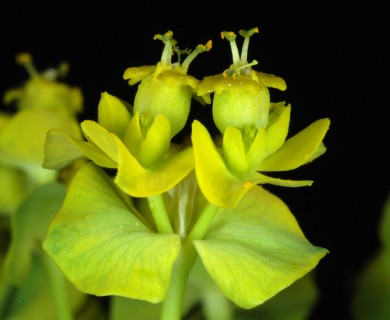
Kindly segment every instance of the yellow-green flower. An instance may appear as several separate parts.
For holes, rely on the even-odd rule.
[[[116,97],[104,92],[101,98],[98,108],[98,122],[86,120],[81,123],[81,127],[86,140],[75,138],[59,130],[51,130],[48,134],[45,146],[45,160],[43,166],[50,169],[63,169],[79,157],[85,157],[91,160],[101,167],[117,169],[115,181],[122,190],[134,197],[148,197],[162,193],[170,189],[186,176],[194,167],[192,147],[183,147],[170,142],[170,122],[164,114],[158,114],[152,119],[144,115],[144,119],[137,110],[133,116],[130,105]]]
[[[268,87],[275,88],[282,90],[286,89],[285,81],[281,78],[274,75],[255,71],[250,67],[257,64],[256,60],[248,64],[247,57],[250,36],[259,31],[256,27],[247,31],[241,30],[240,34],[245,38],[241,55],[239,53],[236,42],[236,35],[232,32],[222,32],[221,36],[229,41],[231,46],[233,62],[229,69],[225,70],[222,74],[206,77],[198,84],[198,95],[202,96],[207,94],[214,93],[212,105],[213,118],[216,125],[223,135],[227,126],[233,126],[241,129],[245,126],[252,124],[257,128],[267,127],[270,103],[270,96]]]
[[[75,114],[82,110],[82,98],[81,91],[77,88],[73,88],[57,81],[56,77],[66,71],[67,66],[63,64],[57,71],[53,69],[40,74],[35,70],[30,54],[25,53],[17,55],[17,62],[24,65],[31,75],[30,79],[21,87],[6,91],[3,100],[6,105],[15,102],[18,110],[14,113],[0,111],[0,175],[3,186],[0,192],[0,212],[9,214],[14,211],[20,201],[37,185],[51,181],[57,177],[57,172],[42,168],[44,157],[44,144],[47,132],[53,128],[57,128],[75,137],[81,137],[81,131]]]
[[[170,136],[172,137],[182,130],[186,123],[190,110],[191,100],[194,95],[196,99],[208,101],[208,94],[203,95],[206,97],[197,97],[196,92],[199,80],[187,74],[189,65],[196,56],[200,53],[211,49],[212,43],[210,40],[206,45],[198,45],[192,53],[188,50],[180,51],[176,46],[176,40],[174,40],[172,31],[168,31],[164,35],[158,34],[154,38],[161,40],[165,45],[160,62],[153,66],[131,67],[126,69],[123,76],[124,80],[129,80],[129,84],[133,85],[141,81],[136,94],[134,102],[134,112],[140,111],[140,118],[147,117],[151,119],[160,114],[164,114],[168,118],[171,128]],[[179,61],[175,63],[171,62],[174,52],[178,53]],[[183,53],[189,54],[187,58],[181,63],[180,58]]]
[[[83,111],[83,98],[80,87],[72,87],[64,83],[59,81],[68,71],[69,67],[67,63],[63,63],[59,65],[58,69],[49,69],[42,73],[38,73],[33,64],[31,55],[27,53],[20,53],[16,59],[17,63],[24,65],[30,75],[30,79],[20,88],[14,88],[7,90],[3,98],[4,105],[9,105],[15,101],[18,109],[34,108],[38,109],[53,110],[69,115],[73,115]]]
[[[256,28],[248,31],[239,31],[245,38],[242,54],[239,56],[235,40],[235,34],[231,32],[222,33],[230,42],[233,54],[233,65],[221,75],[206,78],[199,83],[198,90],[199,95],[213,92],[213,116],[216,125],[223,135],[221,148],[215,145],[208,131],[199,121],[195,121],[192,126],[192,138],[195,160],[195,168],[199,185],[209,202],[221,207],[235,207],[243,195],[256,184],[269,183],[284,186],[294,187],[311,185],[312,181],[295,181],[279,179],[263,175],[259,172],[291,170],[311,161],[325,152],[325,148],[322,142],[330,123],[329,119],[321,119],[315,122],[299,133],[286,141],[289,126],[291,107],[283,102],[271,104],[268,87],[285,90],[286,86],[284,80],[273,75],[256,72],[251,69],[251,65],[256,63],[247,64],[247,54],[249,37],[258,30]]]

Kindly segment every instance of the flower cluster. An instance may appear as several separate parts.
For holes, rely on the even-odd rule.
[[[42,244],[54,213],[59,210],[66,194],[66,183],[71,180],[72,174],[80,163],[75,162],[59,175],[59,172],[43,168],[42,163],[44,159],[44,147],[47,131],[54,128],[81,140],[82,135],[77,118],[78,113],[83,112],[83,96],[80,88],[70,86],[62,81],[68,70],[68,65],[63,63],[56,69],[50,69],[39,73],[33,63],[31,54],[22,53],[16,56],[16,62],[24,66],[31,76],[20,87],[8,89],[3,96],[4,110],[0,110],[0,178],[2,185],[0,191],[0,319],[31,319],[69,319],[81,309],[92,310],[88,306],[91,301],[88,295],[81,292],[70,283],[42,248]],[[79,315],[88,313],[82,311]]]
[[[0,176],[3,186],[0,192],[0,212],[12,213],[23,198],[36,186],[53,180],[58,172],[41,168],[44,157],[44,145],[47,131],[55,127],[72,136],[81,138],[81,133],[77,119],[77,114],[83,111],[83,98],[79,87],[71,87],[57,80],[66,75],[69,66],[65,63],[61,64],[57,69],[50,69],[40,73],[34,68],[31,55],[27,53],[20,53],[16,59],[17,63],[23,65],[30,74],[30,78],[21,87],[8,89],[4,94],[3,101],[6,106],[15,106],[16,112],[11,112],[12,109],[0,112]]]
[[[161,319],[179,319],[181,310],[177,310],[197,257],[203,262],[199,268],[209,274],[225,297],[240,307],[248,309],[258,306],[311,271],[328,250],[314,246],[305,238],[292,214],[282,201],[264,189],[263,183],[290,187],[309,186],[313,181],[293,181],[271,177],[263,173],[292,170],[310,162],[326,151],[323,141],[330,124],[329,118],[317,120],[292,137],[288,136],[291,107],[283,102],[271,102],[270,89],[286,90],[286,83],[281,77],[252,70],[258,61],[248,62],[249,39],[259,31],[255,28],[238,32],[244,38],[241,54],[238,49],[234,32],[222,32],[221,37],[229,41],[233,59],[231,66],[220,74],[206,77],[200,80],[188,75],[189,65],[198,54],[209,51],[212,45],[211,41],[192,50],[180,51],[171,31],[154,36],[165,44],[161,59],[155,66],[129,67],[122,76],[131,85],[139,84],[133,104],[105,92],[101,94],[97,121],[86,120],[81,123],[82,137],[57,129],[49,129],[45,145],[44,168],[62,170],[81,157],[89,161],[73,178],[62,207],[52,221],[43,247],[65,274],[81,291],[96,295],[115,295],[157,303],[162,301]],[[182,131],[188,120],[192,98],[211,105],[213,119],[222,136],[222,145],[216,145],[207,129],[199,119],[192,122],[191,145],[173,143],[172,138]],[[179,61],[171,62],[176,53]]]

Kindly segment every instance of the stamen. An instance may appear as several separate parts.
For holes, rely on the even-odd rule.
[[[249,40],[251,36],[255,33],[259,33],[259,31],[257,27],[246,31],[247,30],[240,30],[239,33],[241,36],[245,38],[243,44],[241,54],[241,62],[242,64],[246,64],[247,62],[248,50],[249,44]]]
[[[30,76],[36,76],[39,74],[32,62],[32,58],[31,54],[27,53],[21,53],[16,56],[16,63],[24,66]]]
[[[237,45],[235,40],[236,38],[236,36],[234,32],[230,32],[223,31],[221,34],[222,39],[226,38],[230,43],[232,54],[233,63],[234,67],[238,67],[240,64],[240,56]]]
[[[177,46],[175,46],[174,45],[173,50],[178,56],[178,60],[177,62],[180,66],[181,60],[182,55],[187,55],[187,56],[191,54],[191,50],[187,48],[183,50],[179,50],[181,49]]]
[[[157,39],[162,41],[165,45],[161,58],[161,62],[164,64],[170,65],[171,64],[171,60],[173,53],[173,48],[176,44],[176,40],[172,39],[173,33],[172,31],[169,31],[164,34],[165,35],[157,34],[153,37],[155,41]]]
[[[190,54],[188,56],[183,62],[181,66],[182,70],[184,70],[186,73],[188,69],[190,64],[194,59],[197,55],[203,52],[211,50],[212,46],[212,41],[210,40],[204,45],[198,45],[194,51]]]
[[[57,74],[58,78],[63,78],[68,74],[69,70],[69,68],[70,68],[68,63],[67,62],[64,62],[60,63],[57,70]]]

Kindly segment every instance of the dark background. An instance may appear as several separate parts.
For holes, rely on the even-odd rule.
[[[93,3],[83,7],[82,3],[63,2],[41,6],[37,3],[28,6],[19,2],[14,5],[1,4],[0,23],[0,94],[11,87],[21,85],[27,78],[26,71],[15,63],[16,53],[27,51],[33,55],[35,66],[41,70],[56,66],[65,59],[71,66],[66,82],[81,87],[85,98],[86,118],[95,119],[100,93],[106,91],[132,103],[136,87],[130,86],[121,78],[126,67],[155,64],[160,58],[163,46],[161,42],[152,40],[155,34],[172,30],[180,48],[193,48],[198,44],[213,40],[212,50],[197,57],[190,66],[189,73],[199,78],[221,72],[231,64],[231,55],[228,41],[220,39],[220,32],[260,27],[260,34],[252,37],[249,52],[249,60],[255,59],[260,62],[254,69],[280,76],[286,80],[288,89],[284,92],[271,91],[272,101],[284,100],[292,104],[290,134],[296,133],[315,120],[325,117],[331,118],[331,126],[325,140],[328,151],[314,162],[284,176],[293,179],[311,179],[316,182],[310,187],[292,189],[269,187],[268,189],[280,196],[291,209],[308,239],[314,244],[329,249],[330,253],[317,265],[316,272],[321,297],[311,319],[350,319],[349,311],[355,277],[378,247],[377,229],[383,205],[390,189],[389,154],[389,112],[388,89],[390,73],[387,67],[390,55],[387,48],[390,34],[385,9],[370,3],[363,7],[337,5],[322,1],[311,5],[256,3],[213,4],[196,2],[176,4],[127,3],[123,5],[108,2],[100,5]],[[211,117],[211,108],[194,104],[191,117]]]

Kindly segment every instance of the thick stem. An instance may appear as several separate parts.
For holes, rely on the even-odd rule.
[[[159,233],[164,234],[171,234],[173,233],[173,229],[167,213],[162,195],[158,195],[149,197],[148,198],[149,207],[151,211]]]
[[[186,242],[182,247],[178,257],[173,267],[171,281],[167,296],[162,306],[161,316],[160,320],[180,320],[181,318],[182,308],[185,291],[189,274],[197,258],[197,254],[195,249],[191,242]]]
[[[207,231],[219,208],[214,205],[209,203],[204,208],[186,240],[185,241],[182,246],[178,257],[173,267],[171,281],[167,296],[163,304],[160,320],[180,320],[181,318],[182,308],[184,296],[189,274],[197,258],[197,253],[192,243],[192,240],[202,239]]]
[[[59,269],[51,259],[46,253],[42,253],[42,261],[47,272],[47,273],[51,287],[54,303],[54,307],[57,320],[74,320],[69,302],[66,286],[66,279]]]

